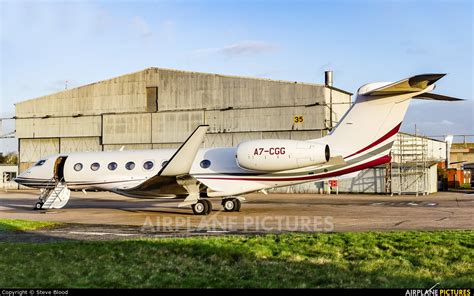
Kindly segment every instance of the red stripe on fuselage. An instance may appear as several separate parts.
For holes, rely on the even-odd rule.
[[[248,181],[266,181],[270,182],[293,181],[305,181],[343,175],[371,167],[387,163],[391,161],[391,156],[386,155],[381,157],[365,163],[352,167],[338,171],[330,172],[324,174],[299,177],[280,178],[276,177],[258,178],[245,178],[239,177],[235,178],[217,177],[196,177],[199,181],[200,179],[217,180],[225,180]]]
[[[377,140],[364,148],[348,156],[344,157],[344,159],[351,157],[367,150],[373,147],[386,140],[397,133],[399,130],[402,123],[399,123],[399,124],[382,137]]]

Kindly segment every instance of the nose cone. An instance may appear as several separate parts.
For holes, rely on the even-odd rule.
[[[32,175],[31,169],[28,170],[22,173],[16,178],[13,180],[17,183],[24,186],[35,188],[43,188],[48,185],[48,180],[40,178],[37,178]]]
[[[15,179],[14,177],[13,181],[21,185],[27,186],[29,185],[25,185],[29,182],[29,178],[27,177],[30,173],[30,171],[28,170],[18,175]]]

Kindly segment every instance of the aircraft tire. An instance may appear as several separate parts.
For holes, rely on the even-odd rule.
[[[199,200],[196,204],[192,205],[193,213],[196,215],[207,215],[209,210],[209,206],[207,201],[205,200]]]
[[[241,201],[239,199],[235,198],[236,207],[234,211],[239,212],[241,208]]]
[[[228,199],[223,199],[222,204],[223,207],[226,212],[230,212],[239,211],[241,206],[241,201],[235,198],[226,198]]]
[[[35,204],[34,209],[35,210],[41,210],[44,203],[40,201],[39,201]]]
[[[212,204],[209,200],[205,199],[203,200],[206,204],[207,202],[207,208],[208,206],[207,210],[206,215],[210,214],[212,211]]]

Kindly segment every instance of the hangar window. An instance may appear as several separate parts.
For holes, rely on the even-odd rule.
[[[133,170],[135,167],[135,163],[133,162],[127,162],[125,166],[127,170]]]
[[[118,166],[116,162],[112,162],[108,164],[108,169],[112,171],[114,171]]]
[[[34,165],[37,166],[41,166],[47,161],[45,160],[41,160],[39,161]]]
[[[74,166],[74,170],[77,171],[81,171],[83,167],[84,166],[80,163],[76,163]]]
[[[144,169],[147,170],[151,170],[153,168],[154,164],[152,161],[146,161],[143,165]]]
[[[92,164],[91,165],[91,170],[96,171],[100,168],[100,164],[96,162]]]
[[[206,159],[204,161],[203,159],[200,163],[200,166],[205,169],[210,167],[211,163],[211,161]]]

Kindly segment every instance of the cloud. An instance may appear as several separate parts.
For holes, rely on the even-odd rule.
[[[262,41],[255,41],[250,40],[246,41],[243,41],[239,43],[229,45],[219,48],[212,48],[197,50],[196,53],[201,54],[221,54],[230,57],[260,54],[272,52],[278,49],[276,46],[270,43]]]
[[[442,125],[454,125],[454,122],[447,120],[443,120],[439,123]]]
[[[133,25],[140,35],[141,37],[146,38],[151,36],[152,34],[152,32],[149,25],[148,24],[143,18],[136,16],[133,19]]]

